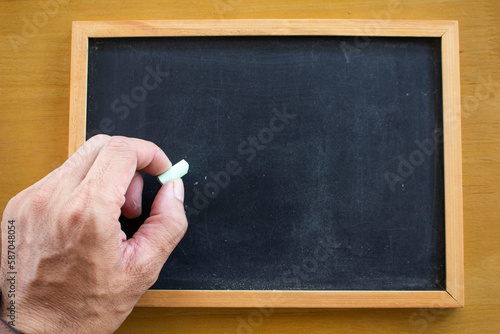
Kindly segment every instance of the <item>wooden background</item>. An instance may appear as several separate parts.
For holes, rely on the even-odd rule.
[[[375,0],[354,2],[342,0],[329,1],[279,0],[274,1],[252,0],[118,1],[66,0],[2,1],[0,6],[0,207],[2,211],[10,198],[45,175],[64,161],[67,156],[70,61],[71,21],[87,20],[281,18],[422,19],[437,19],[458,20],[460,27],[461,72],[465,243],[465,287],[466,305],[464,309],[450,310],[422,309],[372,310],[205,309],[169,309],[137,308],[116,333],[341,333],[346,332],[379,333],[500,333],[500,222],[500,114],[499,109],[500,1],[465,1],[451,0],[433,1]]]

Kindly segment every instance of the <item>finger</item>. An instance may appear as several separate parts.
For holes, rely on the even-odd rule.
[[[171,164],[165,154],[159,147],[152,143],[147,141],[133,138],[119,137],[112,137],[102,148],[82,183],[82,187],[90,188],[95,196],[99,196],[99,201],[105,205],[116,204],[120,209],[125,202],[125,195],[134,175],[137,170],[142,170],[147,173],[153,175],[158,175],[170,168]]]
[[[160,189],[153,203],[150,216],[133,236],[129,240],[125,241],[126,247],[130,247],[136,251],[130,255],[135,258],[132,262],[144,268],[149,268],[149,274],[157,275],[163,265],[173,250],[185,234],[188,225],[183,204],[184,189],[182,181],[178,178],[169,182]]]
[[[142,211],[142,198],[143,182],[143,178],[140,172],[136,171],[133,177],[125,195],[125,203],[122,208],[122,214],[126,217],[130,219],[136,218],[141,215]]]
[[[43,187],[45,192],[48,193],[58,190],[65,192],[74,190],[79,183],[83,180],[101,149],[111,137],[104,135],[97,135],[87,141],[68,159],[62,165],[28,188],[23,191],[20,195],[23,196],[28,203],[34,194]],[[64,187],[60,187],[62,182],[64,183]],[[55,194],[52,198],[56,198]]]
[[[101,134],[92,137],[88,140],[67,160],[63,164],[59,169],[61,171],[71,175],[71,178],[67,181],[79,184],[84,179],[101,150],[111,138],[110,136]]]

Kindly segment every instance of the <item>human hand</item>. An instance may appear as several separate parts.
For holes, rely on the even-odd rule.
[[[15,328],[23,333],[110,333],[117,329],[129,314],[140,297],[156,280],[163,265],[186,231],[187,223],[183,205],[184,189],[182,181],[178,178],[162,186],[153,203],[150,216],[133,236],[128,241],[118,219],[122,213],[131,219],[141,214],[142,177],[138,169],[155,176],[171,167],[171,163],[161,149],[152,143],[137,139],[99,135],[90,139],[60,167],[10,200],[4,212],[2,222],[2,256],[0,277],[2,284],[2,304],[0,315],[9,322],[7,307],[11,301],[15,301]],[[13,287],[6,281],[13,271],[8,262],[8,244],[15,244],[15,298],[9,298],[9,291]]]

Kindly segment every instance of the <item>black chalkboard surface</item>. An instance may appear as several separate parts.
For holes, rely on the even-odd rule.
[[[167,261],[153,289],[324,290],[445,290],[444,178],[443,174],[441,58],[440,38],[371,37],[361,43],[353,37],[280,36],[276,37],[218,37],[90,38],[88,58],[87,138],[97,133],[131,136],[153,141],[162,148],[173,162],[186,159],[192,168],[184,178],[189,226],[187,234]],[[154,177],[144,175],[143,216],[133,220],[121,218],[122,227],[130,237],[147,216],[153,199],[160,186]]]

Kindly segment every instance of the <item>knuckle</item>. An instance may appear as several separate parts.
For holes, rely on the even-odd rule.
[[[28,221],[37,220],[41,220],[48,215],[51,206],[50,204],[52,200],[54,191],[54,185],[50,182],[42,182],[42,180],[25,189],[9,200],[5,208],[4,217],[17,217],[17,219],[24,219],[26,227]]]
[[[118,160],[124,159],[127,160],[132,159],[135,155],[135,146],[133,141],[126,137],[119,136],[115,136],[110,138],[110,140],[103,146],[103,151],[107,151],[112,153],[113,159]]]
[[[52,196],[52,190],[50,186],[48,190],[47,187],[43,187],[37,191],[33,196],[31,200],[31,206],[34,211],[39,213],[47,210]]]
[[[106,142],[110,140],[111,137],[109,135],[103,134],[97,134],[89,139],[86,143],[90,144],[91,145],[98,145]]]
[[[5,212],[18,211],[20,206],[25,202],[27,198],[31,196],[31,194],[33,191],[33,186],[30,187],[26,189],[25,189],[9,200],[5,208]]]
[[[84,157],[85,156],[87,152],[91,150],[91,145],[87,145],[87,143],[82,146],[68,159],[63,164],[60,168],[63,170],[66,168],[76,167],[80,165],[83,161]]]
[[[188,227],[188,223],[187,219],[184,214],[184,216],[183,217],[179,217],[176,221],[177,221],[178,231],[182,238],[186,232]]]
[[[63,163],[63,165],[59,167],[59,169],[62,173],[67,172],[72,172],[76,167],[77,169],[79,165],[80,166],[83,161],[82,152],[83,154],[82,150],[78,150],[67,160]]]
[[[89,202],[85,193],[80,193],[75,197],[71,198],[70,202],[62,208],[62,214],[63,218],[69,225],[73,225],[78,224],[86,220]]]
[[[128,148],[131,146],[131,142],[128,138],[121,136],[112,136],[114,137],[110,137],[109,141],[107,143],[107,147],[112,148],[117,148],[119,149]]]
[[[98,150],[103,146],[110,140],[111,136],[105,135],[100,134],[92,137],[88,140],[68,159],[65,162],[60,168],[64,172],[71,172],[75,169],[79,168],[79,167],[91,153]]]

